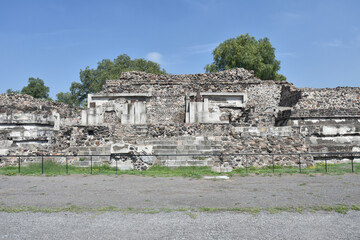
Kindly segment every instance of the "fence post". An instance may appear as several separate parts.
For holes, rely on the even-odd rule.
[[[246,166],[245,164],[246,171],[246,175],[248,172],[248,159],[246,157]]]
[[[68,174],[68,159],[66,155],[66,174]]]
[[[43,156],[41,156],[42,162],[42,175],[44,172],[44,161]]]
[[[274,155],[272,155],[272,169],[274,175]]]
[[[354,172],[354,167],[353,163],[354,157],[351,158],[352,172]]]
[[[119,159],[115,158],[116,164],[116,176],[118,173],[118,160]],[[109,157],[111,161],[111,154]]]
[[[19,156],[18,159],[18,172],[21,173],[21,160]]]
[[[325,168],[326,174],[328,172],[327,163],[327,159],[325,159]]]
[[[91,176],[93,173],[92,160],[92,154],[91,157]]]
[[[299,171],[301,174],[301,156],[299,153],[298,157],[299,163]]]

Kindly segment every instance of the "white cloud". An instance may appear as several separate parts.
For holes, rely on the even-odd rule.
[[[147,54],[146,57],[148,60],[159,63],[160,65],[162,62],[162,55],[160,53],[156,52],[151,52]]]

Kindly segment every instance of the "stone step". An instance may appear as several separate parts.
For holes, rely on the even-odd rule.
[[[110,151],[110,146],[100,146],[96,147],[90,146],[92,147],[88,146],[90,147],[85,146],[81,146],[79,147],[69,147],[68,150],[71,151]]]
[[[177,145],[178,143],[178,141],[172,140],[149,140],[151,141],[146,141],[146,144],[153,145]]]
[[[154,147],[153,145],[153,150],[162,150],[173,149],[177,149],[178,146],[176,145],[155,145]]]
[[[177,150],[177,154],[190,154],[188,155],[195,154],[195,155],[202,154],[212,154],[213,151],[211,150],[189,150],[183,149],[185,150]]]
[[[110,155],[100,156],[87,155],[85,156],[77,155],[79,156],[75,156],[79,159],[87,160],[90,161],[92,157],[93,162],[94,161],[109,161],[110,157]]]
[[[199,160],[204,161],[212,158],[213,157],[197,156],[156,156],[157,160],[166,160],[170,159],[177,160]]]
[[[191,140],[189,141],[193,140],[196,140],[196,137],[192,136],[180,136],[182,137],[178,137],[177,140]]]
[[[222,148],[222,146],[211,146],[201,145],[189,146],[185,145],[184,147],[183,145],[183,149],[188,150],[218,150]]]
[[[154,154],[166,155],[167,154],[176,154],[177,152],[177,150],[175,149],[157,149],[155,150],[154,148]]]
[[[139,132],[146,133],[149,131],[146,129],[136,129],[135,132]]]
[[[345,119],[346,118],[342,119],[304,119],[290,119],[287,124],[287,125],[292,126],[339,126],[348,125],[355,126],[359,126],[360,124],[359,120],[355,118]]]
[[[181,141],[182,145],[205,145],[207,146],[212,145],[216,145],[221,146],[222,144],[222,142],[220,141],[191,141],[185,140],[187,141]]]
[[[91,165],[91,161],[85,160],[81,161],[74,161],[72,164],[72,165],[80,167],[90,167]],[[92,165],[95,166],[99,166],[103,164],[103,162],[101,161],[92,161]]]
[[[136,125],[135,124],[135,129],[148,129],[148,126]]]
[[[325,145],[323,146],[330,145],[351,145],[360,146],[360,136],[324,136],[318,137],[313,136],[309,137],[306,137],[305,141],[311,145]]]
[[[133,132],[146,134],[149,132],[147,130],[143,129],[138,129]]]
[[[112,153],[109,151],[81,151],[77,152],[77,155],[109,155]]]
[[[353,146],[349,145],[345,146],[346,145],[334,145],[330,146],[326,145],[310,145],[309,150],[309,152],[326,152],[356,152],[360,151],[360,147]]]
[[[160,162],[161,165],[171,167],[191,166],[212,166],[214,163],[214,161],[207,161],[195,160],[191,161],[179,160],[165,160]]]

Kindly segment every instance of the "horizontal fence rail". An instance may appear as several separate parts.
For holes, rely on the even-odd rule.
[[[354,163],[354,159],[358,157],[360,161],[360,152],[304,152],[302,153],[219,153],[186,154],[138,154],[123,153],[105,154],[101,155],[101,154],[88,155],[76,154],[63,154],[41,155],[0,155],[0,160],[4,159],[15,158],[17,159],[17,163],[18,173],[21,173],[21,160],[24,158],[41,158],[41,174],[45,173],[44,167],[44,163],[46,158],[65,158],[65,164],[66,174],[69,174],[69,167],[68,158],[75,157],[83,157],[90,158],[90,174],[93,174],[93,157],[107,157],[114,160],[116,164],[116,175],[118,171],[118,162],[120,159],[114,157],[133,157],[135,156],[140,157],[144,156],[151,157],[197,157],[219,157],[219,159],[226,157],[234,157],[261,156],[268,156],[272,158],[271,165],[272,173],[275,173],[275,157],[282,156],[293,156],[298,157],[298,161],[297,161],[299,173],[302,173],[302,164],[307,162],[301,162],[301,157],[313,157],[312,161],[317,162],[324,162],[324,169],[327,174],[329,165],[328,160],[335,158],[345,158],[351,161],[351,172],[355,172]],[[246,169],[246,173],[248,173],[251,167],[248,161],[246,161],[246,165],[244,168]]]
[[[99,154],[91,154],[86,155],[82,154],[54,154],[40,155],[42,154],[36,155],[0,155],[0,158],[21,157],[75,157],[79,157],[102,156],[269,156],[273,155],[280,156],[295,156],[300,155],[304,156],[311,155],[327,155],[331,157],[336,156],[349,156],[360,157],[360,152],[303,152],[301,153],[227,153],[229,154],[223,153],[212,153],[190,154],[180,154],[182,153],[176,154],[145,154],[137,155],[126,153]]]

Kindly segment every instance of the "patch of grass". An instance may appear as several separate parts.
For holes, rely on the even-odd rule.
[[[122,175],[130,175],[154,177],[177,177],[200,178],[204,176],[216,176],[220,175],[235,176],[244,176],[253,175],[274,176],[273,171],[276,176],[281,176],[284,174],[292,174],[299,173],[299,168],[291,166],[270,166],[259,168],[252,167],[235,169],[230,173],[220,173],[212,172],[210,167],[198,167],[194,166],[171,168],[165,166],[153,165],[150,169],[145,171],[129,170],[118,170],[108,164],[101,165],[94,165],[92,169],[92,175],[116,175],[114,174]],[[21,175],[41,175],[43,171],[46,176],[66,175],[66,166],[53,161],[47,160],[42,168],[42,163],[36,162],[21,167]],[[328,165],[328,174],[336,174],[351,173],[351,163],[346,164],[334,164]],[[324,163],[319,163],[315,166],[302,168],[302,174],[308,174],[312,177],[317,176],[313,174],[321,174],[325,173],[324,167]],[[68,174],[83,174],[85,177],[91,174],[91,167],[79,167],[71,165],[68,165]],[[18,166],[8,166],[0,168],[0,173],[9,176],[18,175]],[[360,169],[360,163],[354,163],[354,170]],[[307,183],[302,183],[298,186],[303,186]]]
[[[351,210],[358,211],[360,211],[360,206],[358,205],[352,205],[351,208]]]
[[[198,210],[198,211],[203,212],[218,212],[223,210],[220,208],[212,208],[204,207],[200,207]]]
[[[113,206],[110,206],[101,208],[97,209],[94,209],[94,211],[104,212],[108,212],[110,211],[114,212],[116,211],[120,211],[122,210],[118,208]]]
[[[209,213],[226,212],[243,213],[247,213],[255,215],[261,212],[261,211],[265,211],[271,214],[278,214],[284,212],[290,212],[303,213],[304,211],[319,212],[317,211],[336,212],[342,214],[347,214],[351,210],[356,211],[360,211],[360,206],[358,205],[346,206],[348,205],[336,205],[332,206],[326,205],[320,206],[304,207],[300,206],[294,207],[281,207],[261,208],[257,207],[249,208],[217,208],[201,207],[197,209],[191,208],[161,208],[157,209],[153,208],[133,208],[129,207],[124,209],[113,206],[110,206],[98,208],[87,208],[79,207],[75,205],[69,205],[69,202],[66,207],[52,208],[40,208],[28,206],[12,207],[0,206],[0,212],[14,213],[25,212],[41,212],[45,213],[68,212],[80,213],[87,212],[92,212],[100,214],[106,212],[122,212],[125,214],[137,214],[141,213],[146,214],[154,214],[162,212],[164,213],[179,212],[183,212],[192,218],[197,218],[196,212],[205,212]]]
[[[39,212],[47,213],[64,212],[72,212],[79,213],[87,211],[83,208],[73,205],[69,206],[60,208],[46,208],[26,207],[23,206],[19,207],[0,207],[0,212],[14,213],[25,212],[34,212],[32,213]]]
[[[193,219],[196,219],[197,217],[197,215],[191,212],[186,212],[184,213]]]
[[[233,212],[244,213],[257,214],[263,209],[259,208],[215,208],[201,207],[197,209],[199,210],[197,211],[202,212]]]
[[[322,206],[314,206],[310,208],[313,212],[320,211],[333,211],[333,207],[331,206],[324,205]]]
[[[194,209],[190,208],[177,208],[173,210],[178,211],[182,211],[180,212],[185,211],[191,211]]]
[[[346,214],[349,210],[349,207],[345,205],[337,205],[339,206],[335,206],[334,210],[336,210],[334,211],[342,214]]]
[[[354,210],[357,208],[353,206],[351,207],[350,207],[346,205],[340,205],[330,206],[326,205],[324,206],[320,206],[312,207],[311,210],[314,211],[334,211],[338,213],[345,214],[351,209]]]
[[[173,209],[169,208],[159,208],[160,211],[168,213],[173,212]]]
[[[304,209],[304,207],[300,207],[301,206],[297,207],[274,207],[268,208],[265,210],[272,214],[284,212],[292,212],[303,213]]]

